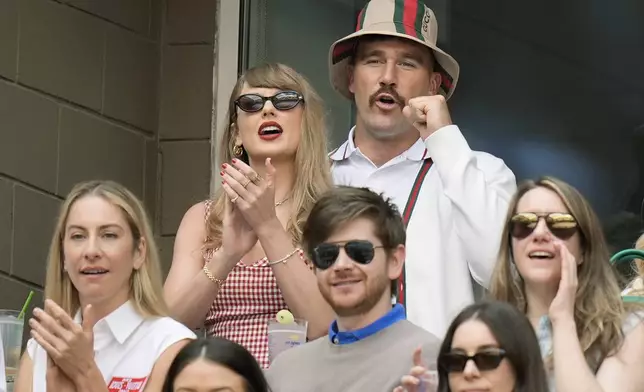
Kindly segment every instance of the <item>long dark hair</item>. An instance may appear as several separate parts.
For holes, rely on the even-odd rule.
[[[246,382],[246,392],[271,392],[261,368],[253,356],[243,347],[238,344],[222,338],[212,337],[211,338],[194,340],[185,346],[177,355],[169,368],[162,391],[165,392],[173,392],[174,383],[177,377],[185,367],[202,358],[212,362],[226,367],[241,376]]]
[[[452,322],[447,332],[440,349],[439,356],[450,352],[452,348],[452,341],[455,332],[460,325],[469,320],[477,320],[482,322],[487,326],[498,342],[500,347],[506,352],[506,358],[510,363],[516,376],[516,384],[513,392],[548,392],[548,387],[544,366],[535,332],[527,318],[515,307],[507,303],[496,301],[483,301],[469,306],[460,312]],[[451,392],[447,372],[438,366],[439,380],[438,392]]]

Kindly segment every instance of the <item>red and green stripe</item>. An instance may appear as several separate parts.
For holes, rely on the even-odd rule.
[[[394,16],[393,20],[396,26],[397,33],[406,34],[424,41],[424,38],[422,34],[422,27],[425,8],[419,0],[396,0],[394,7]]]
[[[432,158],[425,158],[427,151],[426,149],[423,155],[424,160],[420,169],[414,182],[403,213],[402,216],[405,227],[407,228],[425,178],[433,164]],[[397,281],[397,302],[404,306],[406,303],[406,287],[405,267],[404,263],[402,271]]]
[[[423,163],[420,169],[414,182],[402,216],[405,227],[408,224],[410,219],[419,195],[423,182],[433,163],[433,160],[430,158],[425,158]]]
[[[356,31],[358,31],[362,29],[363,28],[366,14],[366,9],[368,8],[369,4],[369,3],[366,5],[365,5],[358,15],[357,20],[356,27]]]

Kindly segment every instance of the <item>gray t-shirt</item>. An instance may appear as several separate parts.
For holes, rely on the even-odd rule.
[[[268,380],[273,392],[381,392],[390,392],[400,384],[401,377],[407,374],[413,365],[412,358],[415,348],[422,347],[422,358],[427,365],[435,365],[441,342],[437,337],[406,320],[402,320],[364,339],[352,343],[339,345],[331,343],[327,335],[313,341],[286,351],[279,355],[266,372]]]

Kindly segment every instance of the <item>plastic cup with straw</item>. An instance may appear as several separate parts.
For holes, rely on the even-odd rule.
[[[8,391],[13,391],[13,383],[17,374],[18,365],[20,360],[23,336],[24,322],[24,317],[35,292],[31,290],[21,310],[17,315],[15,310],[0,310],[0,334],[3,346],[5,365],[5,373]]]

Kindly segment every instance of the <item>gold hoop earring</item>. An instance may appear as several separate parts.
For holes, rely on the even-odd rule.
[[[243,147],[240,145],[235,145],[233,148],[233,154],[237,157],[241,157],[243,153]]]

